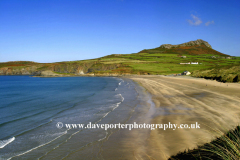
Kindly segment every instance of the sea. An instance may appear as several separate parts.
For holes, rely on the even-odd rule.
[[[0,76],[0,159],[49,159],[53,160],[68,159],[124,159],[133,158],[134,153],[139,152],[144,152],[145,139],[149,134],[150,130],[132,130],[117,128],[111,128],[106,130],[101,128],[67,128],[66,124],[98,124],[126,124],[135,122],[140,123],[150,123],[151,117],[151,109],[154,105],[151,101],[151,96],[139,85],[135,82],[127,78],[107,77],[59,77],[47,78],[27,76]]]

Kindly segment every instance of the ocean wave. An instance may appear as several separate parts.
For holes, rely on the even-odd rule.
[[[106,134],[105,137],[102,138],[97,141],[101,141],[105,139],[106,137],[107,139],[108,132],[106,130]]]
[[[101,120],[107,116],[111,111],[107,112],[98,122],[100,122],[100,120]]]
[[[18,157],[25,154],[30,152],[36,149],[46,145],[54,141],[64,135],[67,134],[67,130],[64,132],[60,132],[62,133],[64,133],[59,135],[59,136],[48,142],[40,145],[31,149],[17,155],[11,157],[6,160],[10,160],[15,157]]]
[[[124,100],[124,96],[123,98],[122,94],[118,94],[116,95],[121,97],[121,101],[123,102]]]
[[[42,111],[34,114],[19,118],[11,120],[12,121],[7,121],[0,124],[0,126],[3,126],[8,124],[11,123],[22,120],[29,118],[34,117],[41,114],[45,112],[46,111]]]
[[[0,140],[0,148],[3,148],[7,145],[15,140],[15,137],[12,137],[12,138],[5,140]]]
[[[47,136],[55,137],[56,136],[60,136],[66,134],[67,134],[67,130],[63,132],[59,132],[52,134],[47,134]]]
[[[120,86],[122,82],[123,82],[125,81],[121,79],[121,83],[120,81],[119,84]]]
[[[45,134],[35,135],[28,138],[31,139],[39,139],[37,140],[49,138],[55,137],[53,138],[60,136],[64,134],[67,134],[67,130],[63,132],[49,133]]]
[[[119,102],[115,104],[114,104],[111,106],[110,106],[112,109],[103,115],[96,123],[98,123],[110,113],[115,110],[115,109],[119,107],[119,105],[123,102]],[[122,94],[117,94],[120,95]]]
[[[121,103],[122,102],[120,102],[116,104],[115,107],[114,106],[112,111],[116,109]]]

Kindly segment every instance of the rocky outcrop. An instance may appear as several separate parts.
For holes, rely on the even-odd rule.
[[[86,74],[84,73],[83,70],[79,70],[77,74],[82,75]]]
[[[59,63],[48,65],[50,64],[35,66],[31,66],[21,67],[23,66],[4,67],[0,68],[0,75],[26,75],[45,76],[59,76],[63,74],[68,75],[66,74],[75,75],[84,75],[88,73],[101,72],[103,72],[111,70],[116,69],[122,65],[120,64],[106,64],[95,62],[93,62],[88,63]],[[56,74],[59,73],[61,74]]]
[[[4,68],[0,68],[0,75],[5,75],[8,69],[8,67],[2,67]]]
[[[75,74],[78,75],[84,75],[86,71],[86,68],[84,71],[84,67],[80,66],[77,68],[77,70]]]
[[[9,68],[7,69],[5,74],[8,75],[12,75],[12,68]]]
[[[36,66],[32,66],[30,67],[20,68],[6,67],[0,68],[0,75],[34,75],[39,73],[35,70],[37,69]]]
[[[168,49],[180,47],[186,47],[195,46],[199,46],[203,44],[204,45],[210,48],[212,48],[210,44],[207,42],[203,40],[199,39],[195,40],[197,41],[192,41],[184,43],[178,45],[164,44],[160,46],[160,48],[164,48]]]
[[[54,72],[50,70],[45,70],[47,71],[42,71],[40,75],[40,76],[47,77],[54,77],[58,76],[58,77],[63,75],[55,73]]]

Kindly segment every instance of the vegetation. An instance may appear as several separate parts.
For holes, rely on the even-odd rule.
[[[195,160],[199,159],[204,160],[210,160],[214,159],[223,160],[239,160],[240,158],[240,126],[237,126],[235,130],[231,130],[227,133],[218,138],[217,139],[203,145],[195,149],[182,152],[170,157],[169,160]]]
[[[240,65],[235,66],[229,65],[231,66],[223,66],[225,67],[219,66],[218,67],[208,70],[198,71],[194,71],[192,75],[192,76],[197,77],[209,79],[212,79],[223,82],[239,82],[240,80]]]
[[[219,52],[203,44],[200,45],[176,46],[169,48],[159,47],[152,49],[145,49],[137,53],[127,54],[110,55],[95,59],[79,61],[72,61],[52,63],[39,63],[24,61],[10,62],[0,63],[0,75],[23,74],[30,74],[39,75],[41,71],[51,70],[55,73],[63,75],[94,74],[140,74],[165,75],[181,73],[186,70],[190,71],[192,76],[218,80],[224,82],[240,82],[240,57],[230,57],[230,56]],[[224,135],[211,142],[192,150],[185,151],[169,158],[170,160],[177,159],[240,159],[240,125],[234,130],[230,131]],[[179,64],[182,63],[187,63],[189,62],[197,62],[200,64]]]
[[[49,70],[59,73],[70,74],[79,74],[81,71],[85,74],[145,74],[162,75],[177,74],[187,70],[191,72],[193,76],[207,78],[216,79],[220,81],[227,82],[236,82],[240,81],[240,68],[239,70],[240,62],[240,57],[231,57],[228,55],[219,52],[204,44],[199,45],[177,46],[170,48],[165,48],[161,46],[156,48],[150,49],[145,49],[137,53],[129,54],[115,54],[95,59],[79,61],[72,61],[52,63],[39,63],[23,61],[19,62],[12,62],[0,63],[0,72],[2,68],[2,72],[0,74],[13,74],[20,73],[22,69],[26,69],[33,74],[37,71],[42,72],[40,71]],[[179,64],[182,63],[187,63],[190,62],[198,62],[198,65],[190,64]],[[6,67],[11,69],[11,73],[9,70],[7,71]]]

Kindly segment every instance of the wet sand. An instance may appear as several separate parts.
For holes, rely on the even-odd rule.
[[[167,124],[171,121],[171,124],[193,124],[197,122],[200,124],[200,129],[175,129],[177,130],[169,129],[165,130],[161,129],[151,130],[149,138],[146,139],[147,143],[147,147],[145,147],[145,155],[149,156],[149,158],[158,159],[162,160],[167,159],[171,156],[187,149],[191,149],[197,146],[211,141],[219,133],[218,129],[223,132],[233,128],[239,123],[240,109],[240,83],[224,83],[197,78],[193,78],[186,76],[177,77],[157,76],[129,76],[129,78],[137,82],[142,86],[150,93],[152,94],[152,99],[155,104],[155,112],[152,116],[151,124]]]

